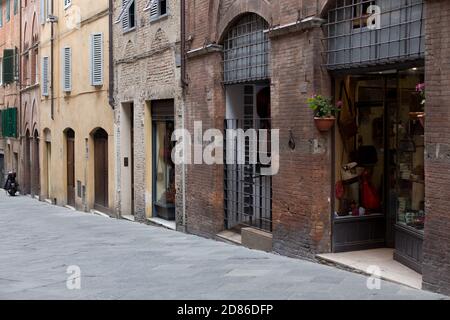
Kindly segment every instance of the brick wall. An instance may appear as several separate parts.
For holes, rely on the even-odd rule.
[[[134,196],[134,210],[136,219],[142,222],[146,221],[146,210],[152,207],[151,191],[147,186],[151,168],[146,168],[150,164],[148,150],[149,137],[144,126],[144,116],[150,100],[169,99],[174,99],[176,127],[181,128],[182,124],[181,113],[183,105],[180,82],[180,69],[176,63],[176,59],[179,55],[180,27],[180,15],[179,0],[168,1],[168,16],[156,21],[150,21],[150,12],[144,10],[148,0],[136,0],[136,30],[123,33],[121,22],[114,25],[115,102],[116,108],[116,126],[117,185],[120,186],[121,169],[123,165],[123,160],[121,155],[120,130],[120,123],[123,116],[121,112],[121,104],[133,102],[134,106]],[[179,203],[182,192],[182,183],[181,168],[176,167],[177,202]],[[120,213],[122,195],[130,192],[130,190],[123,190],[119,187],[117,191],[116,209]],[[114,0],[114,17],[118,17],[121,10],[122,0]],[[181,217],[180,209],[178,209],[177,220],[179,225],[183,224]],[[182,208],[181,203],[176,208]]]
[[[424,287],[433,291],[450,294],[450,216],[449,212],[450,204],[449,196],[450,178],[450,92],[450,2],[444,0],[430,1],[426,2],[426,84],[427,88],[426,115],[426,205],[427,215],[423,253],[424,253],[423,274]]]
[[[314,93],[330,94],[329,87],[330,80],[321,66],[321,40],[322,36],[320,28],[314,28],[308,31],[291,33],[270,38],[271,46],[271,87],[273,128],[280,128],[281,141],[280,152],[280,173],[273,178],[273,250],[282,254],[312,258],[316,252],[327,252],[331,250],[331,228],[330,207],[331,179],[330,174],[331,162],[330,135],[318,133],[313,124],[312,113],[306,106],[306,99]],[[320,12],[324,2],[308,1],[275,1],[270,2],[253,0],[231,1],[187,1],[187,38],[190,50],[198,49],[209,43],[220,43],[224,33],[237,17],[246,12],[255,12],[267,20],[273,26],[282,25],[294,22],[299,18]],[[188,86],[185,99],[188,126],[192,128],[194,121],[203,121],[204,127],[222,128],[225,115],[225,107],[221,52],[206,52],[202,55],[188,58],[187,64]],[[189,166],[188,177],[187,202],[188,231],[208,237],[213,237],[224,228],[223,166],[196,166]],[[291,150],[288,146],[291,129],[296,141],[296,150]]]
[[[22,95],[21,100],[23,113],[21,119],[21,135],[26,136],[27,130],[32,138],[36,135],[41,136],[39,124],[39,109],[41,94],[39,83],[41,82],[40,75],[41,64],[39,58],[39,48],[38,44],[40,35],[39,6],[39,0],[28,1],[26,6],[22,8],[22,31],[27,24],[27,31],[22,38],[22,50],[27,47],[32,49],[27,51],[29,64],[28,65],[28,78],[21,78],[22,88]],[[33,139],[27,143],[33,142],[30,147],[31,155],[30,173],[24,182],[32,195],[40,195],[39,168],[37,141]],[[25,154],[25,140],[22,146],[22,153]],[[36,73],[36,67],[38,68]]]
[[[20,48],[20,16],[18,11],[15,15],[14,10],[13,1],[11,1],[10,21],[7,21],[6,16],[6,1],[3,1],[1,5],[3,12],[3,23],[0,29],[0,57],[3,58],[4,50],[9,49]],[[20,142],[20,138],[16,139],[12,138],[0,138],[0,154],[4,154],[5,163],[4,172],[5,174],[14,169],[18,171],[18,181],[20,185],[24,182],[24,176],[22,150]],[[19,100],[20,87],[18,82],[13,82],[15,83],[0,86],[0,110],[10,107],[14,107],[18,108],[18,120],[21,113],[20,98]],[[17,126],[18,135],[20,132],[20,121],[18,121]],[[16,162],[14,154],[17,154],[17,162]]]
[[[316,28],[310,32],[294,33],[271,39],[272,49],[272,106],[273,128],[280,128],[280,173],[273,178],[273,206],[274,250],[280,253],[293,256],[313,257],[316,252],[327,252],[331,250],[331,223],[329,198],[331,193],[331,143],[328,134],[319,134],[312,121],[313,113],[305,105],[306,99],[316,93],[329,95],[329,80],[322,66],[320,40],[322,36],[320,29]],[[296,147],[293,151],[289,146],[291,133],[295,140]]]

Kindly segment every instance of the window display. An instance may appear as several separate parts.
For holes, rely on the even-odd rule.
[[[156,203],[163,206],[174,205],[175,201],[175,167],[173,161],[172,163],[171,155],[174,144],[171,140],[171,137],[174,130],[173,122],[155,122],[156,140],[156,174],[156,183],[155,181],[156,189]]]
[[[391,142],[396,151],[393,154],[396,167],[392,172],[393,176],[393,192],[397,199],[397,223],[401,225],[410,227],[420,231],[424,230],[425,216],[425,207],[424,146],[424,115],[423,111],[424,105],[424,96],[421,90],[422,88],[423,74],[418,70],[410,70],[399,74],[400,105],[392,114],[396,117],[390,122],[396,131],[396,137]]]
[[[384,74],[369,74],[342,78],[337,83],[335,95],[342,109],[338,117],[335,137],[336,173],[335,218],[339,219],[377,215],[383,215],[394,224],[395,222],[416,231],[423,230],[425,221],[424,142],[424,123],[425,115],[423,111],[425,100],[423,78],[423,70],[415,68],[400,72],[388,72]]]

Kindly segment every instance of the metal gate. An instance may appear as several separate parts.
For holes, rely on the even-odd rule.
[[[237,119],[225,119],[225,129],[242,129],[244,132],[249,129],[268,129],[268,134],[265,141],[260,135],[246,138],[241,146],[234,135],[231,142],[229,137],[225,133],[225,144],[224,156],[227,161],[225,168],[225,179],[224,183],[225,189],[225,220],[226,228],[230,229],[240,225],[253,227],[271,232],[272,230],[272,176],[262,176],[261,171],[262,166],[259,162],[259,154],[260,150],[258,145],[261,140],[268,145],[267,150],[270,156],[270,130],[271,122],[270,118],[261,118],[255,115],[256,110],[254,86],[250,85],[244,86],[243,107],[243,118]],[[250,147],[253,142],[258,146],[257,155],[257,163],[251,162]],[[256,137],[256,141],[251,140]]]
[[[241,17],[229,30],[224,40],[224,83],[227,87],[233,85],[238,85],[239,89],[232,98],[237,106],[233,116],[225,119],[225,129],[241,129],[245,131],[249,129],[270,129],[270,89],[268,100],[268,116],[261,116],[257,111],[257,90],[256,84],[267,83],[269,76],[269,59],[270,45],[268,37],[264,30],[268,29],[269,25],[260,15],[250,13]],[[272,228],[272,177],[261,175],[261,166],[250,160],[250,139],[246,139],[241,148],[238,143],[225,138],[225,158],[231,154],[234,161],[225,165],[224,188],[225,225],[228,230],[241,225],[250,226],[271,232]],[[264,88],[264,84],[258,87]],[[238,163],[238,159],[244,159]]]

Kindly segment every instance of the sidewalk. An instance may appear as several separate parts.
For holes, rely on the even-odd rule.
[[[0,299],[345,299],[442,299],[442,296],[383,281],[379,290],[368,290],[367,277],[319,264],[256,251],[165,229],[143,225],[123,220],[111,219],[54,206],[26,197],[10,198],[0,191]],[[81,290],[68,290],[67,285],[69,267],[79,268],[81,272]]]

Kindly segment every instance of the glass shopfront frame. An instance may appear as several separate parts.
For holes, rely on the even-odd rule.
[[[342,110],[333,135],[334,145],[334,174],[336,190],[334,199],[333,230],[333,252],[351,251],[387,247],[395,248],[394,258],[404,264],[421,273],[423,232],[425,222],[424,155],[424,113],[423,94],[416,89],[424,84],[424,69],[418,63],[417,67],[400,70],[393,70],[335,76],[335,100],[342,100]],[[355,124],[350,121],[352,107]]]
[[[175,180],[175,165],[172,160],[172,151],[176,144],[172,140],[172,135],[175,129],[174,114],[174,100],[168,100],[157,100],[151,102],[152,116],[152,162],[153,164],[152,177],[153,216],[171,221],[175,220],[175,199],[176,195]]]

